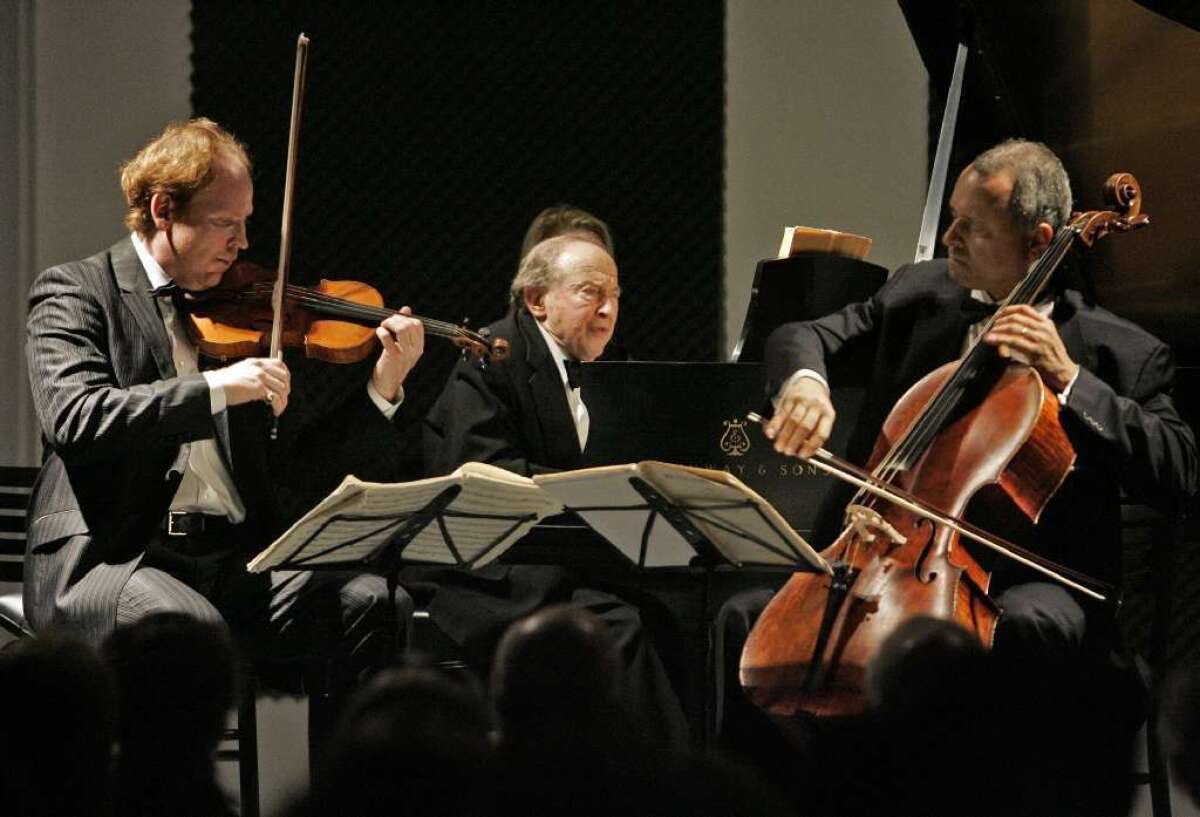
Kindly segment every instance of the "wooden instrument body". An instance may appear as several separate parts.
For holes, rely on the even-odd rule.
[[[752,702],[772,714],[851,715],[866,709],[866,668],[882,643],[904,620],[921,614],[957,621],[990,647],[1000,610],[988,596],[989,576],[958,542],[959,534],[882,501],[870,501],[874,510],[906,540],[901,545],[880,534],[871,540],[851,526],[822,554],[831,564],[845,563],[854,571],[843,603],[831,614],[832,626],[822,639],[821,626],[836,578],[823,574],[796,573],[767,606],[746,643],[741,660],[741,682]],[[890,481],[950,515],[960,516],[975,496],[1010,506],[1033,523],[1070,470],[1076,456],[1058,421],[1059,403],[1031,367],[1008,363],[982,401],[948,421],[925,449]],[[867,467],[872,470],[903,436],[959,365],[956,361],[934,371],[910,388],[889,414]]]
[[[202,354],[222,360],[265,356],[269,351],[272,319],[271,288],[276,271],[247,262],[239,262],[227,272],[219,286],[187,302],[189,334]],[[355,363],[368,357],[379,345],[374,330],[379,318],[371,318],[358,325],[350,317],[324,318],[289,299],[285,306],[283,325],[283,347],[303,348],[307,357],[334,363]],[[345,302],[376,308],[383,308],[383,298],[377,290],[361,281],[322,281],[310,291]]]

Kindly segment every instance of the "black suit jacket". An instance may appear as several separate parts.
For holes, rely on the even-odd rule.
[[[492,336],[509,341],[511,354],[504,361],[484,365],[465,358],[457,364],[443,392],[426,418],[424,442],[427,471],[434,475],[447,473],[468,461],[486,462],[525,475],[580,467],[583,457],[559,370],[533,318],[523,309],[487,327]]]
[[[1139,327],[1085,301],[1079,293],[1068,289],[1057,298],[1052,316],[1069,354],[1082,367],[1060,420],[1077,453],[1076,467],[1046,509],[1036,531],[1027,532],[1033,545],[1052,558],[1111,581],[1119,579],[1119,487],[1138,500],[1160,505],[1195,492],[1197,479],[1197,454],[1193,433],[1177,413],[1172,398],[1174,367],[1170,348]],[[873,354],[868,396],[847,454],[853,461],[864,462],[890,408],[912,384],[940,365],[958,358],[968,329],[979,317],[970,311],[970,294],[950,278],[945,260],[904,266],[868,301],[854,304],[819,320],[787,324],[776,329],[768,340],[766,355],[769,394],[773,395],[792,373],[804,367],[825,374],[828,360],[864,347]],[[1001,564],[1011,582],[1020,576]]]
[[[36,630],[59,625],[98,642],[114,628],[117,597],[129,576],[143,560],[179,484],[191,442],[216,437],[248,514],[232,547],[239,560],[269,543],[293,514],[280,513],[272,474],[285,474],[294,487],[308,481],[318,493],[363,462],[364,445],[347,444],[347,427],[371,437],[372,476],[383,476],[394,459],[392,427],[359,387],[337,410],[339,420],[322,433],[281,423],[281,445],[268,446],[267,411],[259,404],[240,405],[214,417],[204,375],[177,376],[170,352],[170,341],[131,241],[127,238],[93,257],[52,267],[39,275],[31,289],[27,347],[30,381],[44,442],[43,466],[31,497],[24,587],[26,615]],[[286,452],[301,440],[324,455],[288,456]]]
[[[468,461],[485,462],[526,475],[580,467],[582,456],[560,373],[533,318],[523,309],[487,327],[492,336],[508,340],[511,352],[506,360],[485,365],[465,358],[457,363],[442,393],[424,421],[424,464],[431,476],[447,473]],[[429,609],[437,624],[476,661],[485,665],[498,637],[508,624],[550,602],[564,599],[575,581],[570,571],[560,566],[491,564],[478,571],[437,568],[409,568],[405,573],[410,589],[431,594]]]

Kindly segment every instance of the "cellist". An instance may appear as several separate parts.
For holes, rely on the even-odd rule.
[[[867,345],[875,354],[859,429],[847,458],[863,464],[887,412],[904,392],[927,372],[961,355],[976,338],[986,318],[1024,276],[1071,214],[1070,183],[1058,157],[1040,143],[1011,139],[982,153],[959,176],[950,200],[952,222],[942,238],[949,257],[902,267],[872,298],[817,320],[780,326],[767,343],[768,388],[776,413],[764,430],[779,452],[794,456],[812,455],[828,438],[836,418],[826,379],[826,363],[849,345]],[[1150,504],[1165,504],[1196,491],[1197,455],[1193,433],[1178,415],[1172,400],[1173,366],[1170,348],[1144,330],[1087,301],[1079,292],[1057,285],[1038,304],[1003,308],[983,341],[1001,356],[1030,364],[1059,399],[1063,427],[1077,454],[1076,466],[1047,507],[1028,544],[1046,557],[1114,584],[1120,573],[1119,490]],[[1070,592],[1005,563],[990,561],[993,595],[1002,609],[993,649],[1033,664],[1103,655],[1109,636],[1105,621]],[[735,689],[739,646],[771,593],[754,590],[729,600],[717,619],[725,688]],[[836,531],[826,530],[815,537],[822,548]]]

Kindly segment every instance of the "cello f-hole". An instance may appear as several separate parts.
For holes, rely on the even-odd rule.
[[[926,540],[914,564],[914,573],[919,582],[926,584],[932,583],[937,577],[937,571],[932,571],[926,576],[925,563],[932,551],[936,533],[936,528],[931,520],[923,518],[918,520],[917,527],[918,532],[923,528],[928,528]]]

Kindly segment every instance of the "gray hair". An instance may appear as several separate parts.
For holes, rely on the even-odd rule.
[[[562,279],[563,271],[560,261],[563,254],[571,244],[587,240],[575,236],[563,235],[547,239],[535,245],[522,260],[510,287],[510,304],[514,309],[523,306],[523,294],[526,287],[549,288]]]
[[[1039,142],[1017,139],[1009,139],[987,150],[974,160],[972,167],[981,175],[990,176],[999,171],[1008,170],[1014,175],[1014,183],[1009,205],[1014,222],[1024,231],[1030,231],[1039,223],[1046,222],[1056,231],[1070,219],[1072,199],[1069,179],[1061,161],[1047,146]]]

